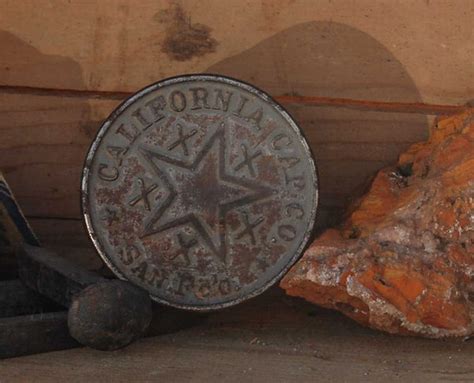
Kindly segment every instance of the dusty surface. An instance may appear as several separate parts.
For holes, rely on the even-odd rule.
[[[299,300],[283,296],[280,291],[272,290],[256,299],[230,309],[215,313],[202,325],[173,334],[142,340],[125,349],[112,352],[102,352],[84,348],[30,356],[0,361],[0,381],[5,383],[16,382],[159,382],[163,381],[178,382],[376,382],[434,382],[443,381],[472,382],[474,378],[472,359],[474,352],[474,342],[457,340],[434,341],[428,339],[397,337],[364,328],[345,318],[339,313],[319,308]]]
[[[0,44],[3,48],[0,60],[0,122],[1,138],[0,165],[26,215],[42,221],[44,227],[53,227],[59,233],[69,237],[69,228],[80,216],[78,185],[85,154],[98,127],[117,105],[124,92],[134,92],[150,83],[166,77],[185,73],[208,72],[231,75],[256,85],[274,96],[295,95],[413,103],[462,104],[472,98],[474,77],[472,33],[473,2],[441,1],[382,1],[361,0],[356,3],[339,0],[326,1],[260,0],[250,2],[209,0],[172,2],[163,0],[138,2],[132,0],[75,2],[65,7],[49,3],[37,13],[35,0],[3,0],[0,15]],[[412,143],[426,138],[427,118],[422,114],[370,112],[340,107],[313,107],[285,104],[303,129],[317,158],[321,180],[321,205],[319,224],[325,226],[334,224],[346,206],[345,199],[356,192],[360,181],[382,167],[392,163]]]
[[[472,19],[474,3],[469,1],[418,1],[362,0],[352,3],[342,0],[323,1],[261,0],[246,2],[239,0],[211,0],[172,2],[163,0],[137,2],[133,0],[79,2],[63,7],[52,4],[36,12],[36,0],[3,0],[0,18],[0,28],[45,55],[51,55],[62,68],[57,71],[43,71],[48,62],[18,52],[18,48],[6,46],[0,59],[0,83],[7,85],[18,85],[60,89],[82,89],[112,91],[134,91],[158,79],[179,74],[206,71],[210,66],[243,53],[281,34],[288,36],[287,46],[274,41],[253,60],[245,61],[243,71],[254,71],[256,76],[253,82],[274,95],[293,90],[308,95],[407,101],[420,100],[406,85],[407,72],[412,77],[424,101],[432,103],[463,103],[472,97],[473,68]],[[83,83],[79,82],[75,72],[69,70],[72,61],[83,71]],[[358,42],[341,49],[337,42],[343,40]],[[360,65],[348,65],[356,56]],[[305,53],[305,45],[316,48]],[[4,34],[0,33],[0,42],[4,44]],[[252,83],[251,77],[240,77]],[[236,61],[234,71],[240,68]]]
[[[288,294],[302,297],[314,303],[340,311],[362,324],[393,333],[413,334],[431,337],[470,336],[474,329],[474,116],[471,110],[453,117],[440,119],[432,129],[430,139],[425,143],[415,144],[401,156],[397,166],[380,171],[373,182],[369,191],[358,203],[340,230],[330,229],[317,239],[281,284]]]

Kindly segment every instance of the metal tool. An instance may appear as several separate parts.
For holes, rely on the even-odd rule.
[[[67,313],[64,308],[41,295],[27,288],[20,280],[0,281],[0,359],[42,352],[60,350],[79,346],[78,342],[73,339],[69,334],[67,323]]]
[[[19,275],[23,283],[33,290],[68,308],[68,325],[71,336],[83,345],[102,350],[111,350],[123,347],[144,335],[151,321],[152,315],[151,302],[147,293],[141,289],[127,282],[118,280],[108,280],[95,273],[86,270],[46,249],[33,246],[25,245],[23,249],[18,256],[19,268]]]

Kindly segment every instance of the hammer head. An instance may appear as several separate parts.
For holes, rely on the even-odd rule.
[[[83,290],[73,298],[68,315],[68,325],[71,336],[84,345],[101,350],[114,350],[125,346],[144,335],[152,319],[152,304],[147,292],[127,282],[119,280],[112,280],[93,284]]]

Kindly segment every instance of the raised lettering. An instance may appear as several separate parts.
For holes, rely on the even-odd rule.
[[[234,115],[241,117],[242,117],[242,112],[245,105],[249,100],[245,97],[241,95],[240,98],[240,100],[238,108],[234,111]]]
[[[214,106],[212,108],[216,110],[222,110],[226,112],[227,112],[233,92],[227,91],[225,92],[225,96],[223,90],[221,89],[215,89],[215,94],[216,94]]]
[[[145,276],[148,268],[148,265],[146,261],[143,261],[137,266],[131,269],[131,271],[137,275],[139,279],[140,279],[143,281],[145,280]]]
[[[112,167],[106,164],[102,163],[100,165],[99,163],[98,174],[99,178],[104,181],[113,181],[117,180],[119,176],[119,172],[117,168],[116,167]]]
[[[292,175],[288,174],[288,172],[286,168],[284,170],[285,177],[285,181],[287,185],[293,185],[298,191],[302,191],[305,187],[306,186],[304,176],[302,175]]]
[[[139,123],[145,128],[149,127],[150,123],[144,116],[142,112],[141,108],[137,108],[132,114],[132,116],[136,118]]]
[[[296,157],[281,157],[277,159],[282,163],[286,165],[284,166],[289,169],[297,165],[300,161],[300,159]]]
[[[132,124],[130,128],[127,129],[124,124],[121,124],[118,129],[117,127],[116,133],[121,135],[125,138],[131,143],[133,143],[140,134],[139,130],[137,129],[135,125]]]
[[[231,291],[231,286],[228,280],[224,280],[219,283],[219,287],[218,287],[221,294],[226,295],[230,293]]]
[[[175,294],[179,295],[184,296],[187,292],[192,291],[195,282],[194,281],[194,277],[193,277],[189,275],[185,276],[182,276],[179,281],[178,283],[178,287]]]
[[[151,267],[151,270],[146,278],[146,282],[153,285],[159,289],[162,285],[164,281],[164,279],[161,271],[155,267]]]
[[[207,89],[200,87],[196,88],[190,88],[191,94],[192,92],[193,106],[190,108],[194,110],[205,108],[205,109],[209,109],[210,107],[208,103],[208,93]]]
[[[296,203],[291,203],[287,205],[286,206],[286,213],[289,218],[294,217],[298,219],[302,219],[304,215],[304,210],[302,206],[300,204]]]
[[[108,145],[106,149],[107,152],[110,156],[117,164],[119,166],[121,165],[123,158],[123,156],[127,153],[128,149],[126,148],[116,146],[112,146]]]
[[[155,122],[159,121],[165,117],[165,115],[162,111],[166,106],[166,102],[164,97],[160,95],[149,101],[145,104],[149,109],[152,113],[154,117],[154,122]]]
[[[170,93],[170,108],[177,112],[182,112],[186,107],[186,98],[184,94],[180,91],[176,90]]]
[[[263,129],[262,128],[261,124],[263,119],[263,110],[260,106],[258,109],[249,115],[248,116],[247,118],[255,123],[255,124],[258,129],[259,130]]]
[[[134,261],[140,257],[140,253],[138,249],[135,245],[131,245],[124,248],[122,249],[120,253],[120,257],[124,265],[129,265],[133,263]]]
[[[274,137],[272,141],[272,145],[273,149],[278,150],[280,150],[291,145],[292,141],[290,137],[283,133],[281,133]]]
[[[204,281],[199,287],[198,291],[196,295],[197,298],[201,298],[202,299],[207,297],[210,295],[211,291],[210,285],[208,281]]]
[[[280,225],[278,228],[278,234],[280,238],[288,242],[293,240],[296,236],[296,229],[291,225]]]

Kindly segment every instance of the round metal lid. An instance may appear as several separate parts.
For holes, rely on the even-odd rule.
[[[187,75],[160,81],[140,91],[121,104],[102,125],[87,155],[82,180],[82,207],[88,232],[99,254],[116,275],[146,289],[154,300],[176,307],[197,310],[209,310],[233,305],[261,293],[281,277],[301,254],[310,236],[315,219],[318,201],[318,192],[316,168],[308,146],[297,125],[284,109],[266,94],[250,85],[226,77],[211,75]]]

